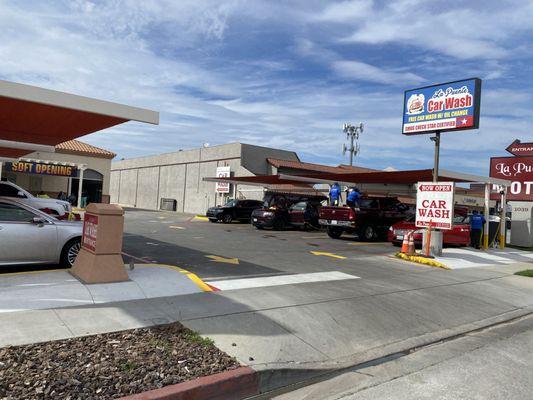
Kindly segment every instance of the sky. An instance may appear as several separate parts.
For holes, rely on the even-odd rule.
[[[333,165],[349,162],[340,149],[346,140],[341,128],[343,123],[365,123],[355,164],[367,167],[407,169],[432,168],[434,146],[427,135],[405,137],[401,133],[403,91],[407,89],[477,76],[483,80],[480,129],[442,134],[441,168],[487,175],[490,156],[506,155],[505,149],[515,138],[533,142],[533,1],[438,1],[410,0],[389,1],[245,0],[207,0],[11,1],[0,1],[0,78],[160,111],[160,126],[132,122],[84,137],[84,141],[116,152],[119,159],[239,141],[252,144],[296,151],[302,160]]]

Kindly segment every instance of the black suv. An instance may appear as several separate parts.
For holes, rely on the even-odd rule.
[[[207,211],[206,215],[209,219],[210,222],[222,221],[224,223],[230,223],[235,220],[244,221],[249,221],[254,210],[263,207],[263,201],[253,200],[231,200],[223,206],[210,207]]]

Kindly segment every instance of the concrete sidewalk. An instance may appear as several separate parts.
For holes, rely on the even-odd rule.
[[[456,269],[493,266],[503,266],[516,263],[533,263],[533,253],[531,252],[510,248],[500,249],[478,250],[471,248],[444,248],[442,256],[434,258],[435,260],[445,265],[451,269]]]
[[[533,279],[511,275],[526,264],[488,269],[479,268],[453,271],[440,271],[412,274],[388,283],[382,280],[356,279],[253,288],[223,292],[213,292],[108,303],[0,314],[0,346],[23,344],[147,326],[179,320],[188,327],[214,339],[217,346],[240,361],[261,372],[261,389],[265,391],[309,377],[381,357],[485,326],[529,314],[533,311]]]
[[[185,270],[171,266],[151,264],[136,264],[133,270],[128,270],[130,281],[101,284],[83,284],[66,270],[53,270],[3,274],[0,283],[0,313],[44,309],[50,309],[101,303],[111,303],[121,301],[145,299],[159,297],[182,295],[212,290],[194,275]]]

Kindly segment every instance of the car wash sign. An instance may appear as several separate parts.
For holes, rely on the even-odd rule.
[[[427,133],[472,129],[478,129],[479,123],[481,81],[478,77],[470,79],[429,86],[405,91],[404,96],[402,133],[406,135],[414,135]]]
[[[221,166],[216,168],[216,177],[219,178],[229,178],[231,175],[231,171],[230,166]],[[227,182],[216,182],[215,189],[216,193],[229,193],[230,191],[230,184]]]
[[[416,225],[416,227],[429,227],[443,229],[452,229],[453,225],[454,197],[454,182],[441,182],[437,183],[429,182],[418,182],[417,187]]]

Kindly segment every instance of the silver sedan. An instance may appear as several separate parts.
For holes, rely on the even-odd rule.
[[[60,221],[34,208],[10,198],[0,197],[0,265],[29,264],[55,264],[59,263],[67,267],[72,267],[80,248],[83,224],[80,222]]]

